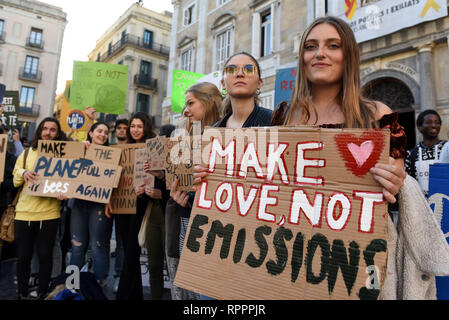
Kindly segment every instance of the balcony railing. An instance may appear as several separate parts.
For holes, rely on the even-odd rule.
[[[134,83],[138,86],[144,87],[150,89],[157,90],[157,79],[149,78],[147,75],[143,74],[135,74],[134,79]]]
[[[41,105],[34,104],[33,103],[31,107],[27,107],[19,106],[19,110],[18,111],[19,115],[23,115],[37,117],[39,116],[40,106]]]
[[[36,82],[40,83],[42,79],[42,71],[32,72],[23,68],[21,68],[19,74],[19,79],[29,81]]]
[[[29,36],[26,41],[26,46],[30,48],[43,50],[44,46],[44,41],[42,40],[37,41],[36,39],[31,39]]]
[[[100,58],[100,62],[105,61],[108,57],[113,55],[127,45],[130,45],[156,53],[164,55],[168,57],[169,55],[170,48],[164,45],[152,42],[145,42],[143,38],[128,34],[127,34],[121,38],[121,39],[111,46],[110,50],[104,54]]]

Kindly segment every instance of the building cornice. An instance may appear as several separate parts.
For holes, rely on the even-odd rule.
[[[17,0],[0,0],[0,6],[5,6],[10,7],[29,12],[35,14],[58,20],[62,22],[67,23],[67,15],[62,9],[62,8],[37,1]]]

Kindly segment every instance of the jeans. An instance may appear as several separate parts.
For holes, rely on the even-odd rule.
[[[70,226],[71,232],[72,252],[70,265],[77,265],[80,269],[84,264],[85,260],[85,254],[89,244],[93,254],[93,268],[95,277],[98,282],[105,280],[107,274],[108,260],[109,234],[110,224],[112,223],[111,219],[107,218],[104,211],[104,204],[92,202],[84,200],[76,199],[72,209]]]

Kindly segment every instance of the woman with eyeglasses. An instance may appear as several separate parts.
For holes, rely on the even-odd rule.
[[[223,127],[235,129],[241,128],[270,126],[272,111],[259,106],[260,102],[258,98],[263,81],[259,64],[253,56],[246,52],[241,51],[234,54],[226,61],[222,74],[222,85],[226,92],[222,105],[224,116],[221,120],[214,124],[215,127]],[[202,179],[207,176],[207,168],[199,166],[195,166],[194,180],[195,184],[200,184]]]

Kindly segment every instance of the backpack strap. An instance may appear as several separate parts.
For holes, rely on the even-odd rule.
[[[23,189],[25,183],[24,183],[19,190],[16,195],[13,201],[12,206],[14,206],[15,207],[18,201],[20,194]],[[26,150],[25,148],[24,159],[23,168],[26,169],[26,162],[29,151],[29,148],[27,148]]]

